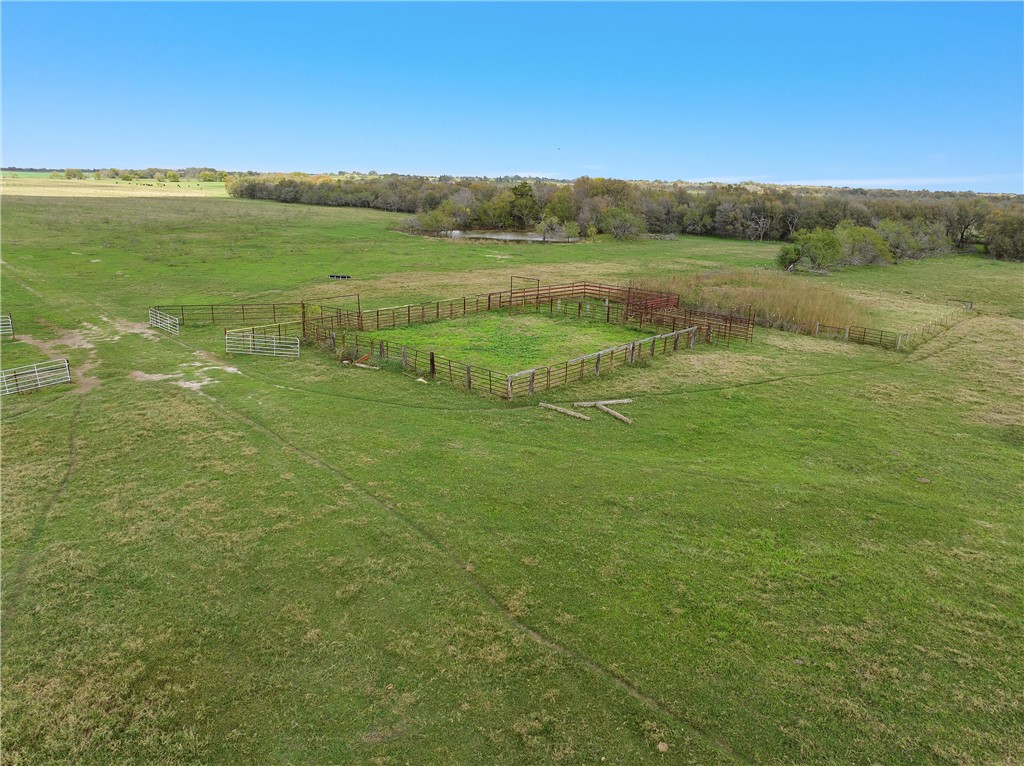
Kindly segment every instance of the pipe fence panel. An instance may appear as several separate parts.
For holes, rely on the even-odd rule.
[[[179,335],[179,318],[166,313],[154,308],[149,308],[149,324],[174,335]]]
[[[53,385],[72,382],[69,365],[67,358],[44,362],[0,371],[0,395],[26,392]]]
[[[0,336],[13,336],[13,324],[11,316],[7,315],[0,315]]]
[[[228,331],[225,335],[225,349],[226,353],[257,355],[279,357],[298,358],[300,354],[300,338],[296,337]]]

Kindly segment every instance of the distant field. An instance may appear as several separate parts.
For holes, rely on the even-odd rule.
[[[87,179],[75,180],[60,178],[50,178],[48,173],[28,173],[3,171],[2,192],[4,196],[75,197],[228,197],[223,182],[202,182],[191,180],[176,182],[160,182],[150,179],[140,179],[132,182],[112,179]]]
[[[590,423],[380,371],[353,369],[307,346],[297,361],[223,355],[223,328],[184,328],[176,338],[145,327],[146,307],[155,303],[317,299],[358,290],[364,308],[502,289],[513,275],[603,281],[771,266],[776,245],[697,238],[562,245],[473,243],[418,238],[392,231],[402,217],[376,211],[306,207],[211,197],[95,196],[88,182],[39,180],[67,193],[11,193],[4,179],[1,312],[13,314],[18,339],[0,343],[3,367],[61,355],[71,359],[76,385],[2,399],[2,701],[4,763],[289,764],[1016,764],[1024,762],[1024,524],[1021,513],[1024,478],[1024,266],[964,255],[812,278],[854,297],[875,325],[899,331],[949,311],[948,297],[973,297],[980,311],[908,354],[759,329],[752,344],[704,346],[553,392],[553,401],[631,397],[632,427],[597,413]],[[558,321],[494,316],[397,330],[410,342],[439,340],[457,353],[492,354],[493,361],[597,350],[558,343]]]

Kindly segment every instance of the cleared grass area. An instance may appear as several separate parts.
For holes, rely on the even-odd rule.
[[[140,179],[133,181],[114,179],[78,179],[50,178],[49,174],[5,173],[0,181],[0,188],[5,197],[15,196],[128,198],[145,197],[228,197],[223,182],[202,182],[191,180],[176,182],[158,181],[151,179]]]
[[[139,326],[152,303],[298,297],[339,291],[326,274],[351,273],[368,306],[449,296],[507,285],[510,274],[611,280],[765,265],[775,246],[707,240],[503,247],[415,239],[389,230],[399,218],[375,212],[288,206],[224,199],[11,198],[3,200],[3,304],[19,330],[90,370],[94,386],[4,398],[2,405],[2,702],[5,763],[473,763],[822,763],[1009,764],[1024,761],[1023,578],[1024,322],[1018,317],[1024,266],[960,257],[837,275],[821,282],[880,301],[871,316],[899,328],[913,311],[942,310],[946,290],[975,296],[981,312],[906,355],[759,328],[754,342],[663,357],[649,367],[558,391],[559,400],[632,396],[630,427],[603,416],[587,423],[393,375],[354,369],[307,348],[298,360],[223,358],[223,328],[188,329],[175,338]]]
[[[531,368],[550,365],[649,336],[641,331],[615,324],[526,313],[487,312],[462,318],[376,331],[368,334],[373,337],[442,355],[455,361],[482,366],[504,373],[512,373]]]

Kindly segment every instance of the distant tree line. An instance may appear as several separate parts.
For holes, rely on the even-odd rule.
[[[828,268],[843,264],[886,263],[964,249],[986,241],[995,257],[1024,260],[1022,201],[1020,195],[981,195],[970,193],[786,187],[745,184],[696,184],[629,181],[583,177],[569,183],[509,178],[495,179],[383,175],[355,176],[264,175],[248,174],[228,178],[228,193],[240,197],[319,205],[363,207],[418,214],[408,224],[412,230],[434,235],[451,230],[536,230],[550,237],[590,236],[603,233],[619,238],[653,235],[689,234],[785,243],[779,263],[787,268]]]

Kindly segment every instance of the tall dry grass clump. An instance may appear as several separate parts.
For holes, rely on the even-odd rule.
[[[640,288],[678,293],[683,305],[727,313],[738,307],[751,305],[758,325],[791,330],[805,329],[819,323],[839,327],[867,325],[867,311],[864,306],[840,291],[788,273],[754,270],[735,269],[697,274],[635,280],[632,284]]]

